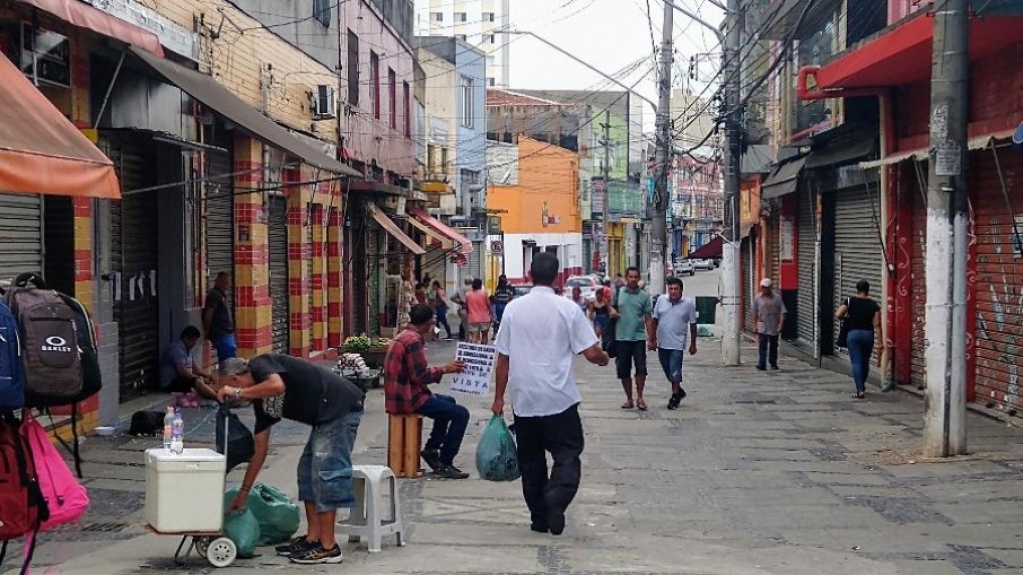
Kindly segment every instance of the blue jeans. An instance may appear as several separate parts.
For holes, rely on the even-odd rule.
[[[446,331],[447,338],[452,338],[452,330],[447,315],[448,317],[449,308],[442,305],[436,307],[436,317],[437,325],[443,327]]]
[[[322,513],[338,509],[352,507],[355,501],[352,489],[352,466],[351,455],[356,439],[363,411],[352,411],[337,419],[320,423],[314,426],[299,462],[297,470],[298,490],[299,501],[315,503],[317,512]]]
[[[234,334],[233,333],[210,339],[213,346],[217,353],[217,359],[218,363],[230,358],[234,358],[237,357],[237,346]]]
[[[424,449],[429,450],[440,449],[440,461],[442,465],[452,465],[460,449],[470,416],[469,411],[463,406],[458,405],[453,397],[434,393],[416,412],[421,415],[434,420],[433,429]]]
[[[658,348],[658,357],[662,367],[669,382],[674,385],[682,383],[682,373],[684,354],[684,350]]]
[[[772,367],[777,367],[778,350],[779,340],[779,335],[770,335],[763,333],[758,333],[758,346],[759,356],[757,365],[762,368],[766,367],[768,359]]]
[[[865,389],[865,384],[869,371],[869,364],[872,354],[874,343],[874,332],[871,330],[849,330],[847,342],[851,361],[852,373],[857,392],[863,392]]]

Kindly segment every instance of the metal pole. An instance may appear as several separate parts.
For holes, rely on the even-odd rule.
[[[722,363],[728,366],[741,366],[740,278],[739,251],[740,234],[739,227],[740,164],[741,156],[740,140],[741,112],[738,108],[740,96],[739,83],[740,26],[742,6],[740,0],[729,0],[729,12],[724,57],[724,93],[726,143],[723,155],[724,187],[725,203],[722,266],[722,297],[721,301],[723,318]]]
[[[610,165],[610,112],[609,109],[605,111],[605,121],[602,125],[603,129],[603,136],[604,158],[602,169],[603,183],[602,197],[603,203],[601,218],[602,216],[601,253],[601,260],[604,264],[605,277],[610,277],[612,271],[610,265],[609,237],[610,227],[609,185],[611,168]]]
[[[651,246],[648,291],[653,295],[663,294],[665,290],[665,266],[667,239],[667,231],[668,191],[667,180],[673,146],[673,140],[670,133],[670,106],[673,52],[673,26],[674,6],[667,2],[664,7],[664,19],[662,28],[661,71],[658,79],[659,101],[656,118],[657,140],[657,153],[655,171],[654,213],[651,229]]]
[[[968,0],[938,0],[935,6],[931,88],[930,145],[932,151],[927,206],[926,297],[925,334],[928,344],[925,354],[926,368],[926,407],[923,451],[925,456],[942,457],[966,453],[965,406],[966,362],[966,227],[968,200],[966,185],[966,162],[969,84],[968,79]]]

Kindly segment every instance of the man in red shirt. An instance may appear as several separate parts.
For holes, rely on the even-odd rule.
[[[469,411],[463,406],[458,405],[453,397],[432,393],[428,386],[432,383],[438,383],[444,374],[461,372],[465,365],[458,360],[441,367],[429,367],[424,346],[424,336],[432,331],[435,323],[435,314],[428,305],[416,304],[410,311],[410,324],[394,338],[388,350],[384,365],[385,387],[385,407],[388,414],[405,414],[416,413],[434,420],[432,432],[421,454],[428,466],[439,476],[450,479],[464,479],[470,476],[453,465],[454,459],[459,452],[469,419]]]

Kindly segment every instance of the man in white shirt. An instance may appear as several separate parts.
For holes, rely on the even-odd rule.
[[[666,407],[670,410],[676,410],[687,394],[681,385],[684,353],[688,337],[690,355],[696,354],[697,318],[694,301],[690,298],[682,298],[683,282],[677,278],[672,278],[667,281],[667,296],[658,298],[652,314],[652,337],[648,342],[648,349],[657,350],[659,359],[666,376],[672,387],[672,394]]]
[[[531,514],[531,530],[560,536],[565,526],[565,511],[577,492],[581,474],[580,456],[585,444],[578,408],[581,397],[571,371],[574,355],[581,354],[594,365],[605,366],[610,362],[585,314],[574,302],[556,295],[552,287],[561,266],[554,254],[540,253],[532,261],[531,274],[534,287],[527,295],[514,300],[507,305],[495,343],[498,354],[496,366],[496,389],[492,410],[495,415],[503,415],[505,390],[510,388],[517,440],[517,454],[522,477],[523,495]],[[548,475],[546,452],[551,452],[553,467]]]

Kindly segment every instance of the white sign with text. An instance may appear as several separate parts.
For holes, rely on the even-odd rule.
[[[496,349],[492,346],[461,342],[457,345],[455,360],[465,363],[463,373],[453,374],[450,386],[451,391],[486,397],[489,391],[489,385],[495,361]]]

